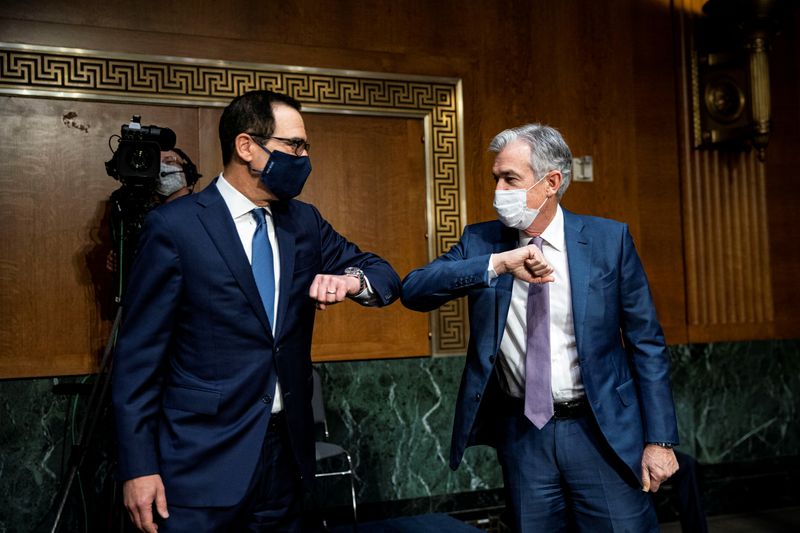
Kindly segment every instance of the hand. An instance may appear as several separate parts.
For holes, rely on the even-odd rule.
[[[546,261],[540,249],[534,245],[528,245],[526,246],[495,255],[493,257],[493,266],[498,275],[506,273],[510,273],[516,278],[529,283],[537,283],[554,282],[553,274],[554,270]]]
[[[353,276],[317,274],[309,290],[309,295],[316,303],[317,309],[325,310],[328,305],[332,305],[342,301],[349,295],[354,295],[358,294],[360,287],[360,283],[359,279]]]
[[[653,444],[649,444],[645,446],[642,459],[642,479],[643,491],[657,492],[661,484],[674,474],[678,469],[678,464],[673,450]]]
[[[132,521],[140,531],[148,533],[157,533],[158,527],[153,521],[152,507],[154,502],[158,513],[164,519],[169,518],[165,490],[160,475],[155,474],[134,478],[126,481],[123,485],[123,501]]]

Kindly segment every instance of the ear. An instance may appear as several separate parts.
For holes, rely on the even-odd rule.
[[[560,170],[552,170],[548,175],[545,180],[547,184],[548,189],[548,193],[552,192],[552,195],[555,195],[559,189],[563,180],[563,177]]]
[[[247,163],[252,162],[256,154],[256,150],[262,150],[253,140],[250,136],[244,133],[239,133],[234,140],[234,146],[236,155],[242,160]]]

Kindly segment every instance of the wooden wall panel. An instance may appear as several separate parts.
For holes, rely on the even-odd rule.
[[[797,94],[798,55],[796,51],[797,17],[788,22],[770,58],[772,76],[773,130],[766,163],[760,162],[754,153],[732,153],[715,150],[707,151],[693,149],[689,58],[692,52],[693,22],[700,16],[702,3],[698,0],[676,2],[677,40],[681,48],[679,55],[682,94],[679,109],[685,245],[687,293],[687,317],[689,340],[695,342],[783,337],[796,337],[800,332],[796,316],[800,308],[800,291],[796,279],[800,264],[794,218],[800,195],[791,180],[798,174],[797,134],[800,117]]]
[[[798,208],[800,204],[800,105],[800,10],[797,10],[779,38],[775,40],[770,56],[770,63],[772,91],[772,136],[767,151],[765,184],[769,221],[770,260],[772,276],[772,287],[775,315],[775,335],[784,338],[800,338],[800,282],[798,278],[800,267],[800,227],[798,221]]]
[[[313,203],[336,229],[363,249],[377,253],[389,261],[402,277],[412,269],[427,262],[426,193],[422,120],[306,114],[306,125],[312,147],[314,170],[300,199]],[[409,356],[430,355],[428,315],[411,311],[398,304],[378,310],[346,302],[317,313],[312,352],[315,360],[371,358],[404,355]]]
[[[700,257],[684,258],[682,239],[706,239],[709,253],[717,243],[696,229],[685,204],[688,178],[700,172],[687,151],[685,98],[674,98],[686,87],[681,64],[684,18],[697,15],[704,0],[622,0],[614,2],[565,2],[558,0],[483,2],[400,0],[393,2],[337,2],[336,8],[315,0],[301,0],[277,7],[272,3],[197,1],[186,3],[95,1],[78,3],[55,0],[11,0],[0,5],[0,41],[125,52],[462,78],[463,84],[467,216],[470,222],[494,218],[490,172],[492,157],[485,149],[492,136],[504,128],[532,121],[545,122],[560,128],[576,155],[594,155],[596,182],[574,185],[565,198],[565,206],[579,212],[617,218],[629,223],[649,275],[660,317],[670,342],[731,339],[730,330],[741,333],[738,322],[688,334],[689,325],[703,319],[699,307],[711,286],[719,295],[718,279],[699,279]],[[772,56],[773,81],[774,133],[765,170],[750,171],[745,163],[736,163],[735,179],[759,179],[763,171],[771,283],[752,295],[772,293],[775,335],[797,336],[800,330],[795,319],[800,295],[795,273],[800,269],[795,224],[798,122],[799,124],[797,16],[792,30],[781,37],[787,45]],[[207,182],[219,168],[218,154],[209,148],[216,143],[216,110],[199,110],[195,119],[200,127],[198,162]],[[728,213],[735,216],[744,206],[733,203]],[[686,297],[694,293],[693,311],[688,311]],[[696,270],[683,270],[692,260]],[[668,46],[677,37],[677,51]]]
[[[121,184],[105,174],[104,162],[109,159],[108,137],[135,113],[141,114],[145,123],[168,124],[175,129],[182,146],[191,154],[196,150],[197,115],[195,110],[148,106],[5,97],[0,97],[0,120],[4,124],[0,146],[0,214],[3,231],[0,240],[0,376],[6,377],[85,373],[93,369],[106,342],[114,307],[112,277],[106,266],[110,243],[107,214],[107,196]]]
[[[732,154],[692,151],[686,154],[692,173],[686,177],[684,198],[687,289],[689,333],[691,341],[704,342],[722,338],[729,340],[765,337],[772,335],[773,309],[764,165],[757,161],[755,154]]]

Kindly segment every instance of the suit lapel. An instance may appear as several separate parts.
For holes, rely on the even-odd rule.
[[[272,336],[271,329],[261,298],[252,273],[252,269],[242,246],[240,238],[228,208],[218,190],[215,181],[195,196],[197,203],[204,208],[198,213],[198,218],[213,242],[248,301],[270,337]]]
[[[584,232],[585,226],[579,217],[562,208],[564,216],[565,236],[572,297],[573,317],[578,353],[582,353],[583,326],[585,319],[589,284],[592,247],[591,241]]]
[[[277,338],[283,328],[292,288],[295,257],[295,235],[297,230],[293,220],[288,215],[284,207],[278,204],[273,204],[272,210],[279,250],[280,260],[280,288],[275,332]]]

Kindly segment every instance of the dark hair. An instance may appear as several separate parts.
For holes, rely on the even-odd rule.
[[[222,152],[223,164],[227,165],[230,161],[235,149],[234,143],[237,136],[242,133],[248,133],[261,137],[270,137],[276,128],[272,106],[276,104],[284,104],[298,111],[301,109],[301,104],[290,96],[280,93],[264,90],[256,90],[247,92],[233,99],[229,105],[225,108],[221,116],[219,126],[219,136]]]

